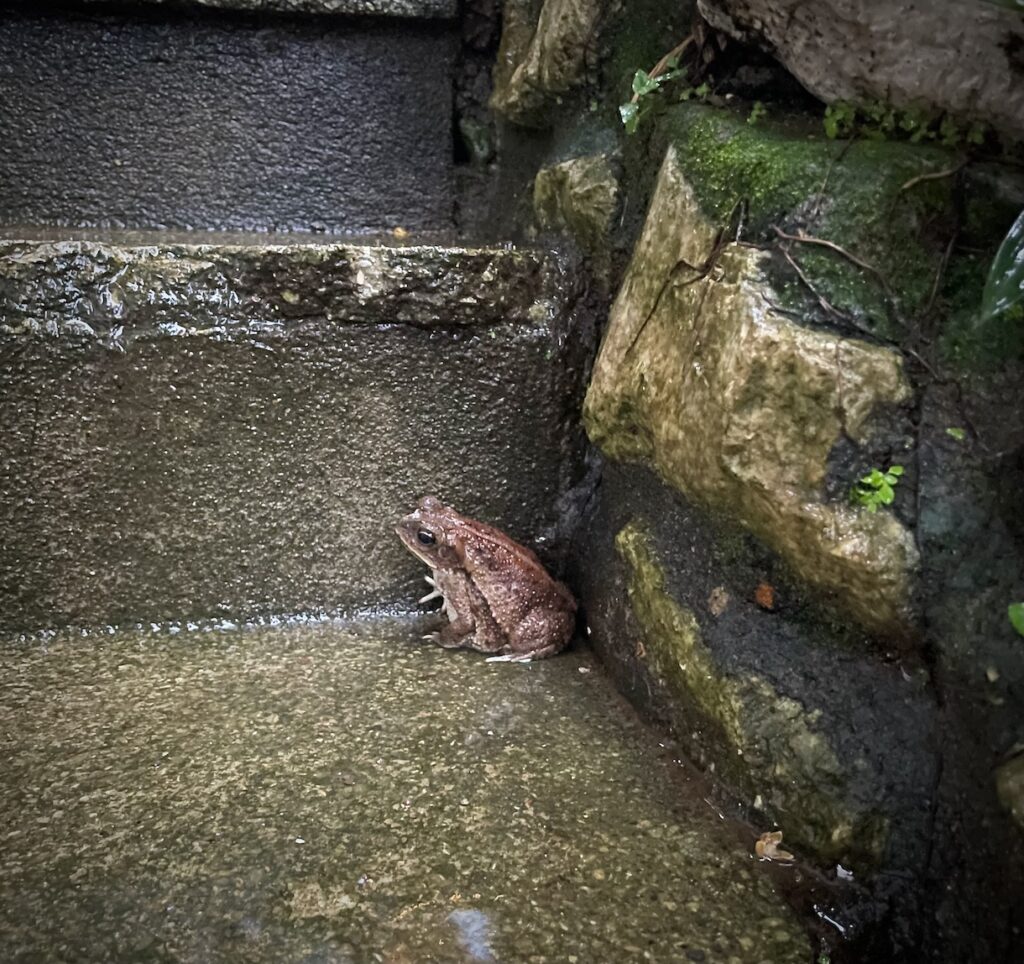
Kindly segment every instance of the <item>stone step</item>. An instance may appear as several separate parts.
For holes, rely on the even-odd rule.
[[[0,956],[4,960],[244,962],[586,962],[701,961],[737,964],[802,964],[812,959],[810,943],[796,917],[770,885],[771,865],[753,859],[754,834],[726,823],[622,703],[584,650],[527,666],[487,663],[479,656],[411,642],[405,632],[298,626],[254,631],[171,636],[137,633],[27,645],[0,643],[0,745],[5,759],[0,804],[5,817],[4,859],[0,863]]]
[[[556,501],[577,472],[579,376],[590,343],[573,308],[573,292],[559,260],[539,250],[429,245],[324,243],[313,238],[194,237],[186,243],[157,234],[52,240],[53,232],[9,231],[0,248],[0,525],[0,631],[18,632],[58,625],[93,625],[410,605],[420,593],[422,568],[400,545],[391,526],[422,494],[433,493],[546,549],[558,523]]]
[[[223,10],[178,10],[171,4],[148,3],[114,10],[89,3],[77,8],[0,4],[0,222],[144,228],[365,232],[395,228],[446,228],[453,222],[452,72],[457,40],[449,2],[290,2],[222,1]],[[306,13],[316,10],[427,15],[423,18],[266,16],[251,11]]]

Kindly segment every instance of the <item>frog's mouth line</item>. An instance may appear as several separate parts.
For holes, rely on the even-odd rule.
[[[418,550],[415,540],[410,538],[403,525],[398,525],[393,528],[403,545],[420,561],[432,569],[434,568],[433,563]]]

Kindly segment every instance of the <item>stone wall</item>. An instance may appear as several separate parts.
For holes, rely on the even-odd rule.
[[[831,141],[824,135],[823,112],[763,50],[770,51],[825,102],[893,96],[893,111],[912,106],[995,127],[1008,142],[1021,132],[1003,64],[1020,15],[985,4],[956,5],[956,39],[941,31],[921,50],[910,34],[937,13],[872,12],[865,29],[889,45],[867,58],[858,33],[807,49],[797,28],[774,35],[780,14],[738,15],[756,4],[705,2],[711,24],[689,25],[677,4],[605,5],[586,50],[602,53],[570,86],[534,84],[528,116],[496,98],[510,123],[549,131],[532,186],[534,230],[560,234],[586,254],[598,288],[611,287],[608,320],[584,405],[584,421],[602,470],[571,569],[592,643],[629,697],[673,732],[688,754],[722,782],[719,803],[764,828],[779,827],[794,850],[840,886],[836,918],[858,937],[846,950],[853,960],[1011,961],[1019,938],[1012,910],[1024,896],[1021,774],[1024,654],[1006,607],[1024,597],[1024,418],[1018,384],[1024,376],[1024,325],[1018,311],[992,323],[979,320],[982,285],[999,243],[1024,204],[1024,177],[1000,155],[995,135],[974,155],[943,148],[934,132]],[[637,68],[649,69],[692,30],[686,76],[649,97],[636,135],[624,134],[617,115]],[[864,474],[896,465],[902,470],[889,501],[869,511],[850,494]],[[885,72],[898,53],[919,84],[910,94]],[[545,48],[536,19],[516,28],[536,52]],[[853,21],[834,14],[815,36],[832,36]],[[810,30],[821,11],[800,8],[793,25]],[[992,43],[992,56],[960,56]]]

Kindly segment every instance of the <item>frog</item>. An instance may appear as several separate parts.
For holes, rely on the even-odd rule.
[[[576,601],[568,588],[549,574],[535,553],[495,527],[462,515],[433,495],[421,498],[415,511],[401,519],[395,530],[405,547],[432,570],[426,580],[432,591],[417,601],[422,604],[441,597],[442,611],[449,621],[440,631],[425,637],[447,648],[467,648],[491,655],[489,661],[527,662],[552,656],[567,647],[575,628]]]

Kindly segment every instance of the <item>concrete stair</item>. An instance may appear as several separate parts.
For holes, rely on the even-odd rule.
[[[419,567],[400,546],[391,526],[422,494],[433,493],[507,526],[521,538],[550,545],[558,519],[555,505],[578,466],[581,341],[568,285],[558,259],[535,251],[422,245],[370,245],[277,238],[168,241],[166,236],[47,241],[16,230],[0,243],[0,420],[0,464],[5,490],[0,511],[0,631],[21,632],[42,627],[343,611],[411,604],[420,593]]]
[[[107,5],[88,3],[70,6],[0,4],[0,219],[4,223],[228,230],[295,230],[357,233],[402,227],[416,230],[452,227],[452,67],[456,49],[452,2],[433,0],[310,2],[224,0],[220,3]]]

